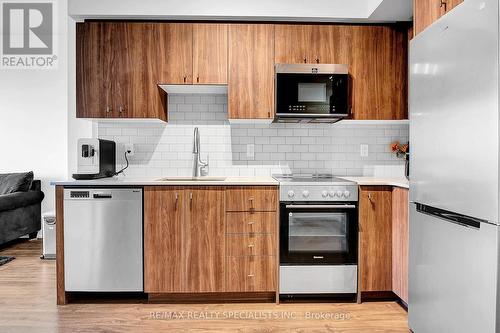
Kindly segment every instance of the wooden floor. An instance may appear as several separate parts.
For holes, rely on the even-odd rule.
[[[158,304],[73,304],[56,307],[55,288],[55,261],[39,260],[42,243],[38,240],[33,241],[22,241],[0,250],[0,255],[14,255],[16,259],[0,267],[0,332],[35,332],[39,333],[48,332],[407,332],[407,313],[395,302],[372,302],[360,304],[344,303],[299,303],[275,305],[271,303],[235,304],[202,304],[198,305],[186,304],[180,305]],[[324,315],[324,318],[312,318],[312,314],[316,316]]]

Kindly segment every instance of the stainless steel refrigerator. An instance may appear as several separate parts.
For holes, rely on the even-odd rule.
[[[410,140],[411,158],[410,181],[409,309],[409,326],[415,333],[440,332],[500,332],[499,281],[499,54],[499,0],[466,0],[410,41],[410,97]]]

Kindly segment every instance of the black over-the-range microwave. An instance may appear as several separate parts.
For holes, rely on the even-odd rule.
[[[276,92],[275,96],[276,108],[276,122],[303,122],[332,123],[343,119],[349,117],[350,113],[349,92],[349,81],[348,66],[341,64],[275,64],[275,71],[276,80],[275,85]]]

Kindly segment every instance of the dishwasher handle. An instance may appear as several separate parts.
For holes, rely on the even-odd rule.
[[[112,199],[112,195],[107,193],[94,193],[93,196],[94,199]]]

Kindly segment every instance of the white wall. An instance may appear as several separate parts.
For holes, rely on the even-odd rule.
[[[54,188],[49,184],[50,180],[63,179],[67,177],[67,86],[68,81],[67,72],[67,0],[57,1],[55,17],[57,23],[55,32],[58,42],[57,46],[58,68],[50,70],[0,70],[0,173],[33,170],[36,178],[42,180],[42,188],[46,196],[42,204],[42,211],[52,210],[54,206]]]

